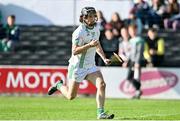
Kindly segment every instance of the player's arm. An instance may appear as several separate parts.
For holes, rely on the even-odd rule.
[[[72,49],[73,55],[76,55],[84,52],[88,50],[86,49],[92,48],[90,47],[94,47],[98,45],[98,40],[92,40],[91,42],[86,44],[82,46],[80,46],[77,44],[73,44]]]
[[[73,45],[72,47],[72,51],[73,55],[76,55],[82,53],[91,47],[89,44],[86,44],[82,46],[77,45]]]
[[[98,43],[96,47],[96,51],[101,58],[103,59],[104,63],[108,65],[109,64],[112,62],[108,59],[107,59],[101,46],[98,40]]]

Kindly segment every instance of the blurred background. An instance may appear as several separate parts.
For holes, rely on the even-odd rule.
[[[81,9],[86,6],[91,6],[96,7],[98,19],[97,24],[101,30],[100,42],[107,57],[110,58],[114,52],[120,55],[125,55],[128,50],[128,46],[123,45],[124,40],[129,40],[129,34],[123,31],[124,27],[126,29],[129,25],[134,24],[137,26],[137,32],[138,36],[142,37],[145,42],[144,54],[143,55],[141,81],[143,94],[142,98],[169,99],[180,99],[180,31],[180,0],[28,0],[0,0],[0,95],[46,95],[48,87],[60,79],[66,80],[67,76],[67,71],[68,61],[71,55],[71,37],[72,33],[78,26],[80,24],[79,19]],[[103,74],[107,84],[107,97],[112,98],[130,98],[133,94],[135,90],[134,88],[126,79],[127,68],[123,65],[117,63],[109,66],[105,66],[102,60],[96,55],[96,63],[100,68]],[[79,94],[82,95],[95,95],[96,90],[95,86],[88,81],[84,80],[80,87]]]

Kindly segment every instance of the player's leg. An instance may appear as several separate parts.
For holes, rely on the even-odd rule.
[[[92,82],[96,84],[97,91],[96,98],[97,104],[97,108],[103,108],[104,107],[105,95],[105,89],[106,85],[103,79],[102,75],[100,71],[96,71],[98,72],[94,72],[90,74],[87,74],[89,75],[85,78],[88,80],[94,81]]]
[[[79,83],[75,81],[70,81],[68,86],[64,85],[63,86],[63,81],[61,81],[63,80],[59,81],[54,85],[49,88],[48,93],[50,95],[51,95],[55,92],[59,90],[62,94],[63,95],[68,99],[71,100],[73,99],[77,96],[77,92],[79,87]]]
[[[63,85],[58,88],[57,88],[60,92],[61,90],[61,92],[66,98],[70,100],[74,99],[77,95],[77,92],[79,87],[79,83],[75,81],[70,81],[68,87],[64,85]]]
[[[63,85],[63,81],[62,80],[57,82],[54,86],[50,87],[48,93],[50,95],[57,91],[58,89],[62,94],[63,95],[68,99],[71,100],[75,98],[76,97],[79,86],[79,82],[75,82],[81,79],[82,80],[84,80],[80,78],[76,78],[74,77],[79,77],[78,72],[78,71],[75,73],[76,68],[75,70],[74,66],[70,65],[68,67],[68,87],[67,85]]]
[[[96,95],[97,111],[97,115],[98,117],[96,118],[101,119],[112,119],[114,118],[114,114],[108,115],[106,114],[104,110],[105,96],[105,91],[106,85],[104,81],[103,77],[100,71],[96,71],[96,72],[91,73],[87,75],[86,79],[89,80],[90,80],[96,84],[97,91]]]

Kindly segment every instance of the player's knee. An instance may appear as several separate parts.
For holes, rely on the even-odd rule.
[[[100,85],[100,87],[99,88],[104,90],[106,87],[106,83],[105,82],[101,82]]]

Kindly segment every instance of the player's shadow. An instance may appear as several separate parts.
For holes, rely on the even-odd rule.
[[[33,25],[34,24],[44,24],[48,25],[52,24],[52,21],[51,21],[46,17],[37,13],[33,12],[31,9],[23,8],[22,6],[18,6],[13,4],[9,4],[5,5],[0,4],[0,9],[2,16],[2,22],[5,23],[6,23],[6,19],[8,15],[14,14],[16,16],[16,20],[18,24],[21,23],[19,24],[23,24],[27,25],[25,24],[29,23]]]

